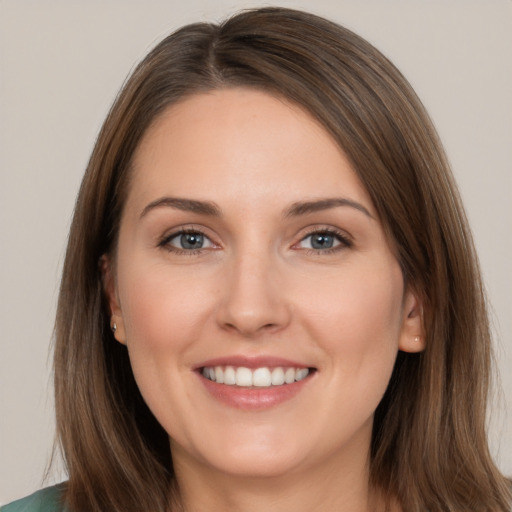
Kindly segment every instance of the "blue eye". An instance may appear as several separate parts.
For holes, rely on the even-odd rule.
[[[310,239],[311,247],[315,249],[329,249],[333,247],[337,241],[333,235],[326,233],[314,233],[316,234],[310,235]]]
[[[210,248],[214,246],[210,239],[200,232],[190,230],[192,231],[183,231],[173,234],[162,241],[160,245],[166,247],[170,250],[179,252],[180,251],[198,251],[206,248]]]
[[[204,239],[204,235],[197,233],[182,233],[174,238],[171,242],[175,240],[179,243],[180,248],[188,250],[192,250],[199,249],[203,247]]]
[[[303,249],[313,250],[317,252],[333,250],[351,246],[351,242],[345,237],[338,233],[324,230],[322,231],[316,231],[303,238],[299,243],[299,247]]]

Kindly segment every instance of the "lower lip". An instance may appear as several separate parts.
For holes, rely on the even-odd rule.
[[[307,384],[311,380],[312,374],[308,375],[305,379],[293,383],[262,388],[252,387],[242,387],[220,384],[207,379],[198,373],[199,378],[207,390],[214,398],[223,403],[234,408],[249,410],[262,410],[274,407],[295,397]]]

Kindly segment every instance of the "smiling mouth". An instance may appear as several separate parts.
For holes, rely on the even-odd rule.
[[[230,366],[206,366],[200,369],[201,374],[207,379],[218,384],[223,384],[228,386],[232,386],[250,388],[265,388],[288,385],[305,379],[316,369],[304,367],[300,368],[290,367],[261,367],[253,369],[241,366],[240,367]]]

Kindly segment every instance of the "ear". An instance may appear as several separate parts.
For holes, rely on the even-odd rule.
[[[117,291],[115,272],[114,265],[112,259],[109,255],[103,254],[100,259],[99,264],[102,277],[103,290],[107,299],[108,305],[110,312],[110,326],[116,340],[122,344],[126,345],[126,337],[123,317]]]
[[[411,353],[421,352],[425,349],[426,345],[425,333],[423,325],[423,306],[416,293],[412,290],[408,289],[405,294],[403,312],[403,318],[399,341],[399,350]]]

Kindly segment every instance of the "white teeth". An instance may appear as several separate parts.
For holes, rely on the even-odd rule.
[[[279,368],[275,368],[272,370],[271,379],[271,384],[274,385],[280,385],[284,384],[285,380],[285,375],[283,369],[278,367]]]
[[[271,377],[271,371],[267,368],[257,368],[253,373],[253,385],[259,387],[267,387],[272,384]]]
[[[288,384],[293,383],[295,380],[295,374],[296,372],[294,368],[287,368],[284,374],[285,383]]]
[[[223,383],[224,381],[224,372],[223,372],[221,367],[215,367],[215,381],[219,383]]]
[[[277,367],[273,368],[263,367],[257,368],[253,370],[245,367],[221,366],[205,367],[201,371],[205,378],[220,384],[241,386],[242,387],[262,387],[278,386],[291,383],[302,380],[308,376],[309,372],[309,368]]]
[[[249,387],[253,385],[252,371],[250,369],[243,367],[238,367],[236,370],[236,375],[235,373],[236,381],[236,385],[241,386],[245,386]]]
[[[235,385],[236,383],[236,376],[234,368],[230,366],[229,366],[225,368],[224,373],[224,384],[231,385]]]
[[[302,368],[304,369],[299,369],[296,373],[295,380],[298,381],[303,380],[308,375],[309,371],[307,368]]]

